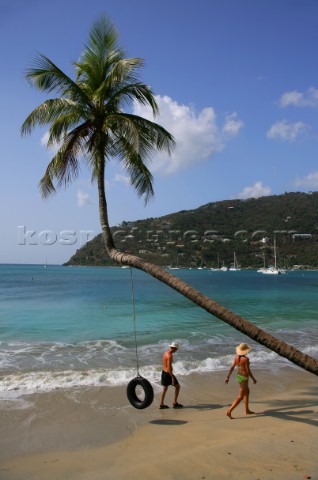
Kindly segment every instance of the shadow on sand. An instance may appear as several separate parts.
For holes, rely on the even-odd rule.
[[[220,404],[196,404],[194,405],[190,405],[185,408],[189,409],[193,409],[201,411],[210,410],[212,410],[224,408],[224,406]]]
[[[318,428],[317,411],[317,403],[318,387],[312,387],[305,391],[300,392],[301,396],[307,397],[300,400],[295,399],[285,400],[278,400],[266,401],[272,407],[256,415],[269,416],[289,421],[298,422],[313,426]]]
[[[175,425],[183,425],[189,422],[183,420],[169,419],[157,419],[149,422],[149,423],[157,425],[164,425],[168,426]]]
[[[213,410],[223,408],[223,405],[217,404],[198,404],[194,405],[184,406],[184,408],[180,409],[176,409],[178,412],[183,411],[187,409],[194,409],[200,411]],[[174,425],[182,425],[190,422],[176,419],[172,418],[160,418],[162,419],[157,419],[149,421],[149,423],[157,425],[165,425],[169,426]],[[170,409],[170,411],[175,411],[172,409]]]

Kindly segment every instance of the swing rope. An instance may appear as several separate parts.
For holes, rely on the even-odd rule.
[[[135,307],[134,288],[134,283],[133,278],[132,267],[130,267],[131,283],[132,298],[133,318],[134,333],[135,343],[136,360],[137,372],[137,376],[140,376],[139,371],[139,365],[138,350],[137,341],[136,322],[136,312]]]
[[[135,303],[134,294],[134,284],[132,270],[130,266],[131,284],[132,296],[133,318],[134,333],[135,343],[136,359],[137,369],[137,377],[136,377],[130,381],[127,387],[127,397],[129,401],[134,408],[141,409],[147,408],[152,402],[154,397],[153,389],[149,381],[143,377],[139,373],[139,368],[138,349],[137,342],[136,319]],[[140,398],[138,393],[135,392],[137,387],[142,389],[144,395]]]

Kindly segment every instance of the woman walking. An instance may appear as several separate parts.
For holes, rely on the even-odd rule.
[[[231,415],[232,411],[238,406],[240,402],[244,399],[245,409],[246,415],[255,414],[249,408],[249,392],[248,381],[249,377],[251,377],[255,385],[257,382],[252,373],[250,369],[248,356],[246,358],[246,354],[253,348],[245,343],[243,343],[236,347],[236,354],[237,354],[234,358],[233,362],[225,381],[225,384],[228,384],[230,376],[236,366],[238,367],[237,380],[240,386],[240,390],[238,396],[229,409],[226,414],[230,419],[234,419]]]

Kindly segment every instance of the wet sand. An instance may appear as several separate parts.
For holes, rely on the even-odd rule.
[[[125,387],[77,389],[27,396],[18,400],[0,401],[0,480],[120,480],[125,479],[210,480],[275,480],[318,479],[317,449],[318,445],[318,384],[316,376],[294,367],[287,367],[271,372],[252,369],[259,383],[251,385],[250,407],[256,414],[245,416],[242,402],[232,414],[235,419],[231,420],[225,414],[238,392],[238,385],[233,374],[229,385],[224,385],[226,371],[178,378],[182,386],[179,401],[185,405],[183,409],[158,410],[160,386],[155,386],[155,399],[152,405],[144,410],[136,410],[128,403]],[[167,392],[166,403],[172,405],[172,388]]]

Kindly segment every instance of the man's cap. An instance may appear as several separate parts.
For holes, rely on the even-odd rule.
[[[178,349],[179,348],[179,344],[177,342],[173,342],[170,344],[170,348],[177,348]]]

